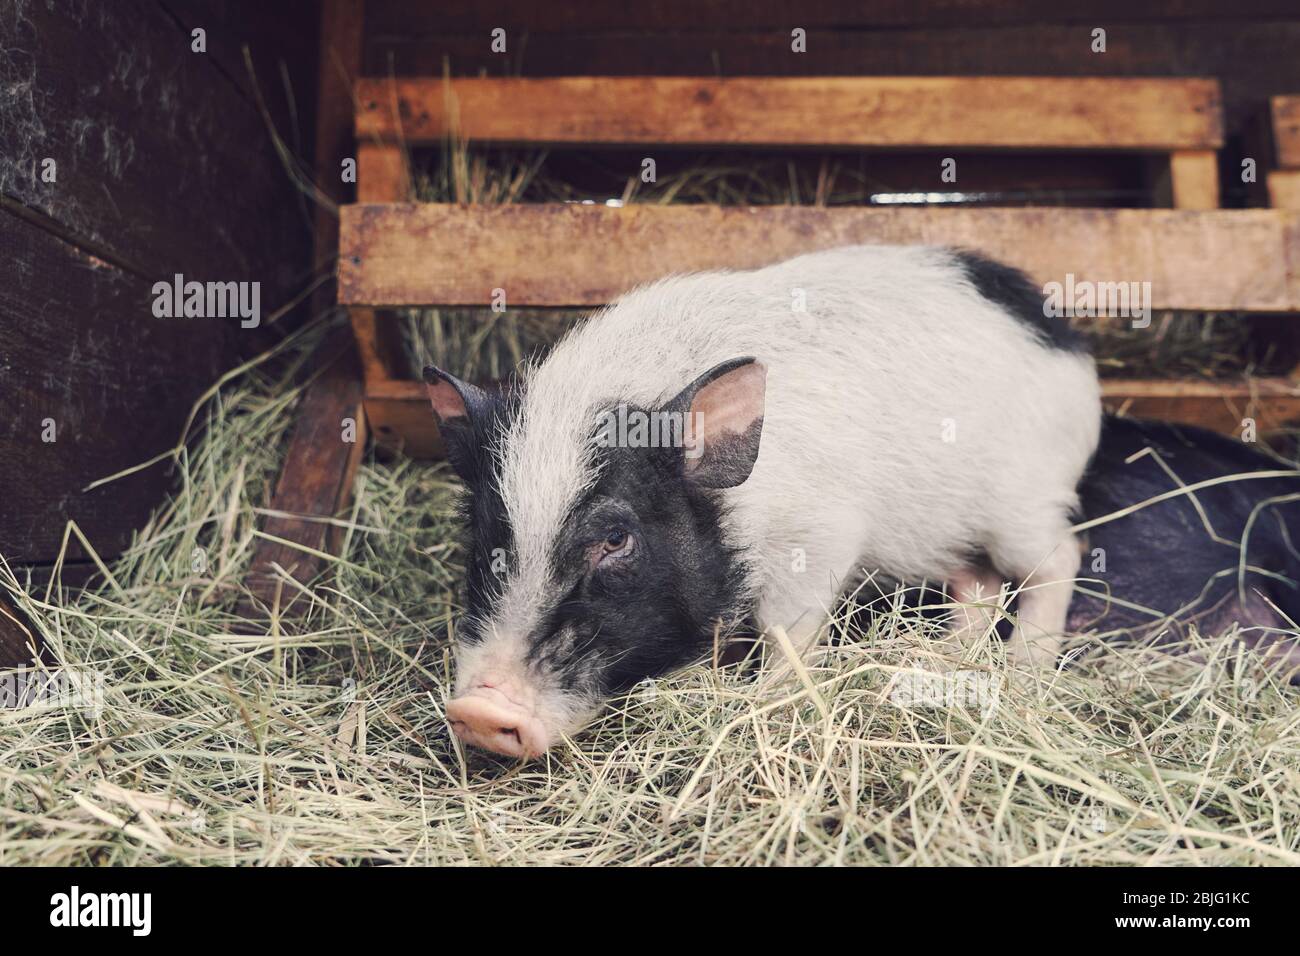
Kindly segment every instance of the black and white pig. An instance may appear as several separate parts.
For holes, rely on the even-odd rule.
[[[1133,641],[1179,647],[1194,629],[1211,638],[1231,631],[1295,680],[1300,661],[1300,472],[1259,452],[1243,441],[1187,425],[1105,416],[1099,446],[1079,488],[1084,560],[1068,611],[1067,632],[1115,643]],[[954,601],[981,630],[993,623],[1004,637],[1017,610],[1015,596],[1005,602],[1009,618],[998,611],[1002,581],[979,561],[946,583],[948,596],[934,586],[914,582],[899,595],[892,588],[900,582],[874,582],[870,592],[856,594],[860,625],[869,629],[873,613],[904,604],[933,619],[949,615]]]
[[[1018,272],[972,254],[931,247],[860,246],[815,253],[762,269],[673,276],[633,292],[580,325],[506,391],[491,394],[432,367],[424,373],[451,462],[467,486],[467,612],[458,630],[456,694],[447,716],[466,742],[512,755],[536,755],[590,718],[608,696],[696,659],[712,647],[717,630],[783,628],[800,651],[810,645],[841,591],[866,568],[904,579],[947,579],[982,553],[1008,578],[1029,583],[1009,652],[1022,661],[1055,660],[1081,554],[1070,527],[1078,483],[1097,444],[1100,422],[1099,386],[1092,357],[1061,320],[1044,318],[1043,293]]]

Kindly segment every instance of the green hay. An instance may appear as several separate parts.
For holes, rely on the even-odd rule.
[[[310,589],[311,613],[241,634],[232,612],[295,408],[285,379],[253,371],[225,387],[200,418],[206,433],[180,461],[182,487],[111,569],[114,584],[50,595],[5,578],[15,601],[49,638],[60,665],[104,674],[103,710],[96,716],[58,705],[0,711],[0,864],[831,864],[1300,864],[1300,719],[1293,691],[1233,641],[1193,638],[1188,655],[1102,647],[1064,672],[1042,677],[1008,674],[998,641],[987,639],[968,652],[960,678],[934,676],[948,651],[933,628],[900,609],[884,614],[866,635],[835,621],[841,644],[827,648],[808,670],[812,690],[705,664],[639,687],[594,724],[540,760],[524,764],[458,748],[445,723],[459,562],[452,508],[457,485],[444,464],[363,463],[342,553]],[[298,363],[311,353],[301,340],[290,345]]]

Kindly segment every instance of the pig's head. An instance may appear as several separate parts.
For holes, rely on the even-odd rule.
[[[528,387],[500,393],[485,391],[432,367],[425,370],[427,389],[453,467],[467,486],[461,509],[468,531],[466,613],[457,630],[455,697],[447,707],[452,727],[465,742],[512,756],[535,756],[591,719],[606,699],[703,657],[716,637],[739,625],[745,606],[743,558],[728,543],[720,491],[746,481],[759,453],[767,372],[761,364],[745,357],[711,368],[662,406],[646,408],[618,401],[555,413],[570,420],[567,430],[546,415],[564,396],[531,396]]]

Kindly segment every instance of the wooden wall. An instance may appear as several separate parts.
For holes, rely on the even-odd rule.
[[[161,465],[87,494],[86,484],[148,459],[175,445],[191,405],[222,371],[263,350],[298,318],[292,313],[277,327],[241,330],[236,319],[155,319],[151,286],[177,273],[202,281],[260,281],[264,318],[289,301],[311,282],[311,209],[293,186],[271,142],[242,48],[248,44],[268,115],[298,155],[311,156],[316,80],[317,9],[307,0],[258,5],[218,0],[8,1],[0,3],[0,350],[0,554],[12,565],[44,566],[56,558],[67,520],[75,520],[100,555],[111,556],[126,544],[168,487],[170,475]],[[191,29],[206,29],[207,53],[192,52]],[[56,182],[41,181],[43,159],[55,159]],[[45,441],[47,419],[54,423],[55,441]]]

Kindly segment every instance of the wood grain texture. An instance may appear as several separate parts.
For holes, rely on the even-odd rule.
[[[628,143],[906,147],[1048,148],[1157,150],[1217,148],[1223,141],[1220,91],[1216,80],[1025,77],[898,77],[716,78],[583,76],[558,78],[364,79],[357,83],[357,135],[432,144],[451,134],[475,141],[566,143]]]
[[[1185,150],[1173,152],[1168,159],[1170,180],[1171,204],[1175,209],[1204,210],[1219,208],[1219,181],[1217,155],[1213,150]]]
[[[366,412],[376,444],[385,449],[400,452],[410,457],[421,459],[434,459],[444,457],[444,448],[422,383],[397,379],[378,383],[367,387],[365,402]]]
[[[1275,170],[1268,173],[1267,180],[1269,203],[1273,208],[1300,212],[1300,168],[1291,170]]]
[[[357,146],[358,166],[358,178],[357,187],[358,201],[363,203],[400,202],[409,199],[411,184],[406,152],[400,146],[385,143],[359,142]]]
[[[15,606],[4,594],[0,591],[0,670],[33,666],[36,661],[52,663],[44,638],[26,615]]]
[[[1162,210],[878,208],[651,206],[608,207],[554,204],[483,206],[411,204],[353,206],[342,210],[340,296],[343,303],[374,306],[488,304],[494,288],[505,288],[508,305],[585,306],[604,304],[636,285],[676,272],[722,268],[752,268],[814,250],[859,243],[933,243],[973,248],[1019,267],[1039,282],[1064,281],[1067,274],[1096,282],[1148,281],[1154,308],[1280,312],[1300,309],[1287,272],[1286,236],[1295,216],[1271,210],[1191,211]]]
[[[239,613],[250,620],[265,610],[288,611],[305,608],[294,588],[285,593],[276,566],[306,584],[320,571],[321,558],[302,549],[337,552],[338,536],[330,525],[314,519],[335,517],[346,505],[367,439],[367,424],[361,402],[362,374],[352,333],[343,328],[332,335],[316,354],[320,376],[306,391],[269,507],[284,514],[261,517],[258,530],[268,537],[261,539],[244,583],[249,596],[240,602]],[[367,157],[354,149],[351,83],[360,71],[364,6],[359,0],[328,0],[322,5],[319,27],[319,92],[314,163],[321,191],[338,203],[349,199],[354,190],[340,178],[342,160],[354,155],[357,160],[359,183],[366,180]],[[317,266],[335,272],[338,233],[336,212],[322,205],[315,213],[314,256]],[[317,315],[337,305],[337,291],[333,283],[321,287],[313,298]],[[354,443],[343,442],[345,418],[355,422]],[[365,360],[379,362],[372,349]]]
[[[278,131],[294,144],[287,86],[311,102],[313,49],[296,35],[277,39],[275,24],[281,16],[315,13],[305,0],[240,12],[220,0],[180,3],[134,0],[103,4],[53,0],[47,3],[0,4],[0,86],[4,99],[0,161],[0,400],[0,490],[0,552],[13,566],[47,565],[56,558],[66,521],[75,520],[105,560],[124,547],[175,478],[162,464],[87,493],[86,485],[173,448],[192,403],[224,370],[270,345],[268,329],[240,329],[236,320],[158,319],[151,314],[151,283],[181,273],[188,279],[260,282],[263,318],[298,294],[309,276],[309,212],[286,174],[251,91],[241,46],[248,39]],[[208,54],[192,53],[186,18],[192,13],[208,31]],[[44,419],[56,422],[57,441],[40,440]],[[55,181],[43,180],[44,159],[54,159]]]
[[[367,385],[396,377],[404,373],[406,363],[396,318],[390,314],[382,314],[370,309],[359,308],[349,310],[364,378]],[[358,200],[364,203],[402,202],[409,199],[411,180],[405,150],[396,145],[360,141],[357,145],[358,163]]]
[[[1041,23],[1045,21],[1072,22],[1086,25],[1185,20],[1208,21],[1277,18],[1294,14],[1294,5],[1287,0],[1250,0],[1226,5],[1219,0],[1167,0],[1157,5],[1121,0],[1098,0],[1069,4],[1045,4],[1038,0],[891,0],[802,0],[795,8],[786,0],[718,0],[703,4],[695,0],[658,0],[654,3],[612,4],[605,0],[554,0],[545,4],[522,4],[515,0],[456,0],[435,4],[422,0],[367,0],[366,33],[374,37],[407,37],[436,31],[485,34],[496,26],[531,35],[580,31],[638,31],[698,29],[789,31],[790,27],[855,29],[930,26],[947,28]]]
[[[358,0],[325,0],[321,5],[318,39],[317,88],[314,155],[315,183],[325,196],[337,203],[354,201],[356,189],[341,179],[344,159],[357,158],[353,136],[354,110],[351,98],[352,83],[361,72],[363,3]],[[338,229],[337,210],[324,203],[316,205],[314,213],[313,252],[314,272],[333,275],[336,270]],[[327,282],[313,295],[312,314],[320,314],[337,305],[337,292],[333,282]]]
[[[0,84],[30,85],[29,96],[6,100],[4,149],[0,153],[0,193],[42,216],[119,266],[157,281],[178,272],[199,280],[257,280],[263,283],[263,302],[269,312],[305,284],[309,225],[248,87],[237,35],[222,34],[215,19],[208,20],[210,55],[191,52],[189,32],[157,1],[127,0],[106,5],[57,1],[0,12],[0,45],[26,51],[0,65]],[[55,160],[56,182],[44,182],[40,174],[44,158]],[[271,74],[262,80],[279,87],[281,77]],[[233,77],[222,61],[242,66]]]
[[[1300,416],[1300,383],[1288,378],[1262,378],[1244,382],[1138,380],[1103,380],[1103,401],[1109,411],[1130,416],[1195,424],[1226,434],[1240,435],[1246,419],[1255,420],[1259,432],[1266,432],[1296,421]]]
[[[366,74],[374,76],[441,76],[446,64],[453,76],[516,75],[535,77],[576,75],[773,76],[887,76],[891,75],[1112,77],[1215,76],[1222,80],[1227,134],[1237,134],[1248,115],[1278,91],[1300,90],[1300,11],[1275,9],[1272,17],[1254,18],[1227,7],[1214,18],[1175,18],[1164,10],[1133,11],[1124,24],[1097,21],[1071,4],[1041,5],[1035,16],[998,21],[981,4],[971,5],[959,30],[938,19],[917,14],[911,24],[846,29],[808,24],[807,54],[791,51],[790,28],[747,28],[740,19],[710,27],[686,17],[676,28],[636,29],[575,25],[572,29],[526,32],[509,20],[492,24],[509,30],[508,54],[492,53],[487,30],[457,28],[455,8],[428,6],[423,27],[412,23],[399,33],[372,33],[366,46]],[[1108,26],[1108,45],[1104,55],[1090,52],[1091,29]],[[608,19],[640,16],[610,9]],[[877,5],[857,4],[868,17]],[[537,15],[549,16],[549,5]]]
[[[1108,410],[1118,414],[1196,424],[1227,434],[1240,434],[1245,417],[1254,418],[1261,433],[1300,419],[1300,383],[1285,378],[1268,378],[1247,383],[1202,381],[1121,379],[1103,379],[1103,402]],[[391,381],[366,393],[366,407],[381,410],[371,418],[385,423],[385,435],[375,437],[387,447],[397,448],[414,458],[440,458],[444,452],[422,383],[415,381]]]
[[[1300,95],[1281,95],[1270,98],[1270,110],[1275,164],[1281,168],[1300,168]]]
[[[322,370],[305,392],[269,509],[285,515],[265,517],[260,529],[266,537],[260,541],[245,582],[254,599],[241,604],[241,616],[251,616],[254,611],[276,607],[283,612],[293,609],[300,595],[294,588],[284,588],[275,569],[276,565],[306,585],[321,571],[322,559],[302,549],[334,551],[329,523],[319,520],[338,517],[350,498],[353,481],[367,439],[363,412],[361,378],[350,331],[342,328],[321,347],[312,366]],[[352,443],[345,440],[345,419],[356,423]]]
[[[0,553],[12,564],[50,562],[57,556],[67,520],[75,520],[101,556],[108,558],[129,541],[171,481],[166,465],[160,464],[87,493],[89,483],[136,465],[175,446],[193,400],[219,376],[225,362],[237,353],[242,331],[234,320],[154,318],[150,283],[58,239],[33,224],[0,210],[0,259],[9,271],[0,288],[0,485],[4,498],[0,513]],[[54,441],[45,441],[47,420],[52,424]],[[82,557],[79,547],[71,549],[69,561]]]

